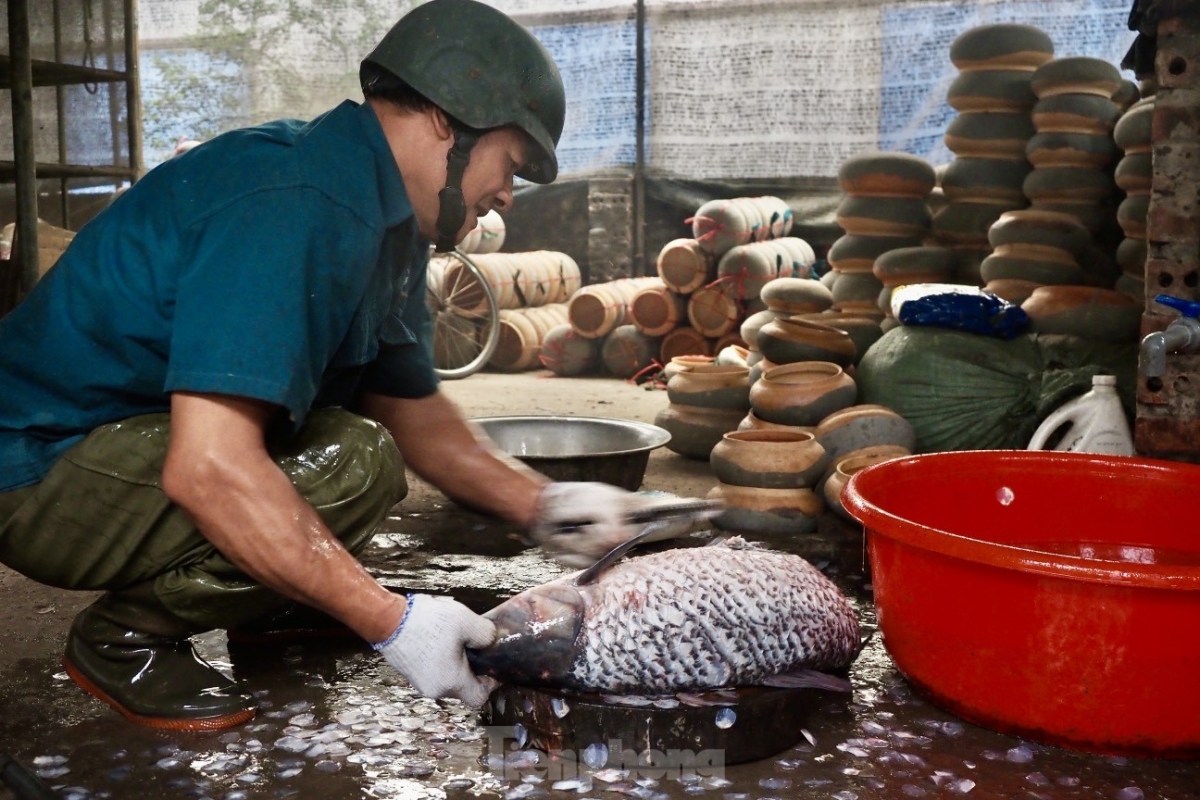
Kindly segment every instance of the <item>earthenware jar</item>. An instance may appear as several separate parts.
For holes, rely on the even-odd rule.
[[[761,533],[798,534],[810,533],[816,529],[818,520],[825,507],[823,499],[814,491],[808,488],[768,489],[753,487],[745,487],[720,483],[708,493],[707,498],[723,500],[727,508],[712,521],[721,530]]]
[[[846,520],[852,522],[857,522],[844,508],[841,498],[842,492],[850,477],[867,467],[905,455],[905,453],[871,453],[840,459],[829,477],[823,484],[823,496],[829,508]]]
[[[812,433],[777,430],[752,430],[727,432],[710,454],[710,465],[714,474],[721,482],[732,485],[765,488],[799,488],[811,486],[821,475],[827,460],[824,448],[818,443]]]
[[[875,404],[861,404],[836,411],[824,418],[813,431],[817,440],[827,452],[832,460],[839,461],[868,449],[889,445],[898,446],[910,453],[916,448],[916,432],[910,422],[886,406]]]
[[[738,425],[738,430],[778,430],[783,431],[815,433],[815,428],[812,426],[798,426],[775,423],[764,420],[758,417],[751,409]]]
[[[668,381],[682,370],[688,369],[694,366],[709,365],[714,364],[714,357],[705,355],[682,355],[671,358],[664,369],[663,378]]]
[[[845,366],[854,362],[857,351],[849,334],[826,325],[794,317],[781,317],[763,325],[758,334],[758,346],[764,357],[777,364],[810,361],[829,361]]]
[[[707,460],[713,449],[721,440],[725,433],[736,429],[745,412],[737,410],[671,404],[656,415],[655,424],[671,433],[671,439],[666,445],[667,449],[686,457]]]
[[[743,414],[749,409],[749,368],[744,366],[709,364],[692,366],[679,372],[668,381],[667,388],[668,397],[671,403],[702,407],[734,410]]]
[[[751,406],[758,417],[771,422],[793,425],[815,425],[831,413],[854,404],[857,397],[856,383],[839,365],[830,362],[810,361],[777,366],[764,372],[759,380],[751,387],[750,398]]]

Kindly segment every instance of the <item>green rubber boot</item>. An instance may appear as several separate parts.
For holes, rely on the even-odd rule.
[[[199,731],[227,728],[250,720],[256,712],[252,700],[239,687],[198,656],[187,637],[200,631],[169,613],[157,599],[149,583],[125,591],[107,593],[77,616],[70,631],[63,662],[69,676],[83,689],[104,702],[135,723],[161,729]]]

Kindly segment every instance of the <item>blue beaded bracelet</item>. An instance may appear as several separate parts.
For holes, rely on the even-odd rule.
[[[384,649],[398,638],[412,610],[415,599],[415,594],[409,592],[406,596],[406,609],[400,623],[395,631],[383,642],[372,644],[372,648],[377,651]]]

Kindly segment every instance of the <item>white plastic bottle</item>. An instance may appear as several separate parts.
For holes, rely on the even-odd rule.
[[[1088,392],[1066,403],[1048,416],[1035,432],[1028,446],[1027,450],[1043,450],[1049,437],[1063,426],[1067,426],[1063,436],[1054,449],[1058,451],[1069,451],[1126,456],[1135,455],[1131,432],[1116,387],[1116,377],[1109,375],[1093,376],[1093,388]]]

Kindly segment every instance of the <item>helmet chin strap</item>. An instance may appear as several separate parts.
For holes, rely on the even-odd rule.
[[[462,179],[470,157],[470,152],[478,140],[478,133],[454,125],[454,142],[447,156],[447,185],[439,193],[439,212],[436,224],[437,238],[435,250],[440,253],[451,251],[456,245],[456,236],[466,220],[466,207],[462,189]]]

